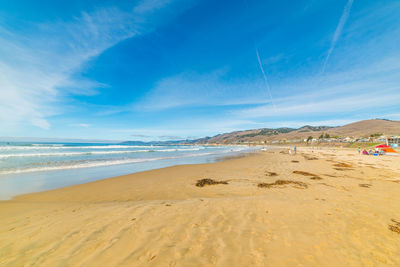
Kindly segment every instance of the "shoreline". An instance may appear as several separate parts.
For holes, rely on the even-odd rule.
[[[106,184],[111,184],[115,181],[125,182],[129,179],[147,179],[147,177],[151,177],[156,175],[160,175],[160,173],[169,172],[181,169],[194,169],[199,170],[206,166],[212,166],[216,164],[243,159],[250,157],[255,157],[259,156],[261,152],[254,151],[256,152],[242,152],[232,156],[224,156],[219,158],[214,162],[205,163],[185,164],[180,164],[164,167],[158,168],[121,175],[109,177],[104,178],[88,182],[77,184],[67,186],[53,189],[16,195],[12,198],[8,200],[0,200],[0,204],[6,202],[19,201],[22,199],[27,199],[35,201],[40,199],[40,196],[46,194],[53,195],[57,193],[72,190],[80,190],[81,187],[89,188],[95,186]],[[39,198],[34,197],[39,195]],[[56,197],[54,200],[58,199]]]
[[[9,200],[18,195],[51,190],[65,187],[73,185],[82,184],[98,180],[124,175],[172,166],[190,164],[197,164],[220,161],[224,159],[222,158],[235,156],[237,154],[253,152],[257,148],[248,148],[241,151],[208,151],[205,153],[173,156],[175,155],[152,156],[154,158],[141,158],[127,159],[135,163],[125,164],[126,159],[121,160],[117,159],[112,159],[118,164],[105,165],[101,165],[93,167],[79,166],[68,168],[62,167],[61,169],[42,171],[14,173],[7,175],[0,175],[0,201]],[[95,162],[96,165],[100,163]]]
[[[279,147],[246,156],[213,163],[181,165],[115,177],[43,192],[20,195],[10,200],[0,202],[0,266],[39,265],[74,265],[97,266],[105,263],[109,266],[144,266],[228,265],[237,266],[290,265],[344,265],[399,265],[400,234],[395,232],[400,221],[398,205],[400,201],[400,158],[385,156],[380,158],[358,155],[354,149],[320,149],[313,151],[301,147],[296,155],[289,155],[288,150]],[[195,183],[204,178],[227,183],[198,187]]]

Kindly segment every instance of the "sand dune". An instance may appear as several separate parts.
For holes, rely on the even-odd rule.
[[[0,202],[0,266],[263,266],[267,265],[274,266],[331,266],[400,265],[400,234],[395,231],[400,218],[400,158],[359,156],[350,150],[303,149],[297,156],[290,156],[283,150],[266,151],[246,157],[212,164],[178,166],[113,178],[51,191],[20,196],[11,201]],[[198,179],[208,178],[229,183],[200,187],[195,186]],[[308,186],[298,186],[294,183],[280,184],[262,188],[256,186],[261,183],[274,183],[278,180],[300,182]],[[315,176],[305,175],[301,172],[308,172]],[[322,179],[310,179],[317,176]]]

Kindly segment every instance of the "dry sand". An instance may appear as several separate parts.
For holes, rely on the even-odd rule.
[[[0,266],[277,266],[374,266],[387,265],[400,266],[400,212],[400,157],[376,157],[359,155],[353,150],[299,148],[300,154],[290,156],[286,150],[274,150],[212,164],[178,166],[118,177],[50,191],[19,196],[10,201],[0,202]],[[196,187],[197,180],[208,178],[229,183]]]

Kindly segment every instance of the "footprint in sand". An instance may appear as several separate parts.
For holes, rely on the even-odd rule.
[[[322,180],[322,178],[315,174],[303,171],[293,171],[294,174],[297,174],[305,176],[311,176],[311,178],[309,179],[316,180]]]
[[[305,156],[303,157],[307,160],[318,160],[318,158],[314,157]]]

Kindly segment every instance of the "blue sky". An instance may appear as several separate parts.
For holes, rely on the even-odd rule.
[[[400,1],[349,0],[269,1],[243,0],[229,1],[163,0],[120,1],[15,1],[2,1],[0,5],[0,130],[0,136],[76,138],[126,140],[166,140],[209,136],[224,132],[256,128],[311,125],[341,125],[358,120],[374,118],[400,119]]]

